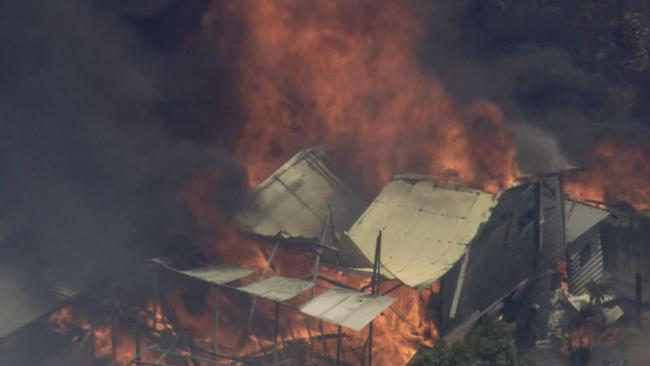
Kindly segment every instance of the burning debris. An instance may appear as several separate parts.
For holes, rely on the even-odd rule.
[[[524,348],[558,343],[573,349],[595,347],[594,330],[640,316],[647,292],[650,224],[643,211],[650,208],[647,132],[636,119],[646,107],[632,105],[645,96],[611,74],[587,73],[612,52],[605,33],[574,58],[568,50],[530,43],[528,32],[516,32],[520,40],[498,37],[503,24],[529,23],[573,39],[571,13],[593,29],[614,23],[595,18],[617,12],[616,48],[637,40],[634,73],[644,69],[640,9],[606,11],[606,5],[557,4],[546,1],[515,2],[319,1],[287,1],[153,2],[141,0],[101,7],[73,1],[67,6],[22,3],[1,25],[0,36],[16,55],[0,68],[17,92],[0,101],[4,119],[21,122],[3,131],[4,194],[0,244],[13,262],[0,258],[0,358],[36,364],[104,365],[325,364],[407,364],[419,348],[432,346],[437,338],[459,339],[485,314],[495,314],[511,324]],[[38,15],[36,27],[26,27],[16,13],[33,13],[34,6],[61,19],[70,29],[51,33],[51,19]],[[566,314],[579,318],[570,329],[561,325]],[[35,62],[33,50],[42,50],[50,63]],[[606,307],[590,310],[589,302],[606,302]],[[38,32],[17,37],[19,27]],[[78,284],[75,277],[93,278],[90,284]],[[586,168],[578,172],[569,162],[576,160]],[[161,75],[174,75],[175,82],[157,80]],[[26,347],[34,339],[48,347]],[[168,36],[175,25],[182,35]]]
[[[406,364],[420,346],[431,346],[439,330],[450,340],[464,333],[483,313],[498,311],[515,323],[522,334],[533,334],[534,342],[544,341],[552,325],[551,294],[561,288],[550,274],[562,257],[565,238],[571,241],[567,251],[571,269],[579,268],[592,276],[586,278],[576,269],[566,281],[579,292],[587,281],[602,273],[602,261],[584,257],[583,239],[608,213],[572,201],[556,199],[562,196],[558,177],[546,176],[494,194],[435,184],[422,177],[411,175],[395,177],[353,224],[335,214],[350,215],[343,207],[362,201],[345,198],[354,196],[309,149],[299,153],[244,199],[237,217],[241,229],[256,235],[250,238],[234,229],[213,239],[224,250],[224,245],[254,246],[242,252],[192,259],[155,259],[156,264],[200,283],[169,285],[152,299],[169,323],[168,333],[175,341],[167,348],[160,345],[165,339],[150,319],[138,320],[150,332],[148,348],[133,355],[132,362],[140,362],[145,358],[186,358],[203,364],[211,359],[266,363],[277,359],[306,364],[354,363]],[[252,251],[258,253],[263,262],[250,262],[250,257],[240,255]],[[347,255],[358,256],[374,267],[346,265],[363,262]],[[92,330],[93,337],[102,339],[103,327]],[[50,319],[60,329],[62,313]],[[348,222],[349,230],[336,226],[334,222]],[[547,224],[561,223],[550,232]],[[221,228],[231,225],[217,219]],[[78,327],[88,332],[86,321]],[[96,356],[106,352],[96,348]],[[227,262],[217,265],[218,258]]]

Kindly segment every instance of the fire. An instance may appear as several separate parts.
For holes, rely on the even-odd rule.
[[[584,172],[573,174],[564,185],[568,194],[580,200],[588,200],[610,204],[627,203],[637,210],[645,211],[650,209],[650,158],[650,149],[618,140],[607,140],[599,143],[591,157],[586,163]]]
[[[106,358],[111,357],[113,352],[112,333],[112,329],[110,324],[105,324],[95,328],[93,332],[94,348],[95,352],[94,355],[98,358]]]
[[[377,191],[393,174],[408,172],[454,177],[462,182],[493,191],[511,184],[516,174],[513,162],[515,151],[503,123],[503,115],[497,106],[486,101],[465,107],[456,105],[437,80],[419,63],[419,53],[424,45],[426,23],[419,15],[430,10],[404,1],[295,1],[232,1],[219,3],[203,18],[206,32],[226,27],[226,37],[220,41],[221,50],[233,61],[243,110],[243,130],[236,144],[236,156],[247,170],[251,185],[255,186],[301,147],[323,143],[330,147],[342,169],[358,179],[369,191]]]
[[[406,287],[402,287],[389,294],[397,298],[397,302],[382,315],[374,321],[374,339],[373,358],[378,364],[395,365],[405,365],[413,356],[421,344],[431,346],[438,333],[432,321],[430,298],[436,288],[426,289],[420,292]],[[250,357],[264,349],[268,351],[271,347],[273,340],[273,304],[265,300],[259,300],[256,305],[253,327],[249,332],[245,331],[251,304],[250,299],[235,292],[223,295],[219,305],[221,317],[219,337],[219,349],[244,357]],[[337,330],[335,325],[308,317],[298,312],[283,307],[280,317],[280,344],[286,344],[294,340],[312,341],[311,345],[315,353],[334,359],[336,342],[333,336]],[[210,309],[214,306],[213,293],[208,293],[204,301],[206,305],[205,311],[193,315],[180,300],[182,295],[173,291],[166,294],[171,319],[176,319],[179,331],[191,337],[197,342],[211,343],[213,335],[212,320]],[[358,363],[357,357],[363,357],[362,349],[367,339],[367,330],[356,332],[344,329],[345,334],[343,359],[352,364]],[[350,273],[343,273],[331,267],[322,267],[321,272],[325,277],[343,281],[351,285],[364,283],[369,277]],[[394,281],[388,281],[380,286],[382,291],[387,291],[398,284]],[[331,286],[319,280],[319,293]],[[297,306],[310,298],[303,296],[292,305]],[[321,335],[330,335],[329,339],[321,339]]]
[[[203,232],[203,236],[196,238],[196,243],[202,255],[207,258],[227,263],[234,264],[253,269],[259,269],[264,266],[265,258],[261,247],[256,245],[247,245],[250,240],[241,235],[233,224],[215,208],[218,183],[222,176],[220,171],[208,171],[195,178],[181,194],[180,201],[188,206]]]
[[[71,340],[75,342],[90,337],[93,347],[93,355],[98,358],[109,358],[113,356],[114,345],[113,344],[113,332],[112,325],[109,319],[103,319],[95,324],[91,324],[89,315],[77,308],[68,305],[61,308],[52,314],[48,320],[54,332],[65,335],[70,335]]]
[[[108,302],[104,298],[102,306],[109,306],[110,312],[97,311],[99,307],[95,301],[64,306],[49,316],[48,322],[52,331],[66,337],[74,344],[86,344],[90,347],[92,355],[95,359],[102,360],[103,364],[109,366],[120,366],[125,365],[136,357],[136,342],[140,342],[141,350],[147,347],[154,341],[145,335],[143,326],[137,341],[134,329],[136,319],[159,332],[165,329],[162,324],[165,319],[159,306],[157,306],[158,311],[154,313],[154,307],[152,303],[147,304],[140,313],[134,314],[134,318],[123,316],[113,316],[108,313],[112,312],[125,315],[117,302]],[[159,357],[151,354],[145,354],[139,359],[149,363]],[[155,315],[158,324],[154,328],[152,321]]]
[[[239,232],[229,220],[215,212],[214,199],[219,175],[211,173],[195,179],[182,196],[204,231],[200,243],[201,254],[208,258],[262,271],[266,270],[267,276],[278,275],[295,278],[303,278],[311,274],[315,267],[315,257],[309,254],[290,251],[281,246],[275,252],[271,265],[267,268],[266,264],[271,252],[271,245],[262,243]],[[381,316],[374,322],[375,344],[372,357],[380,364],[406,364],[421,345],[431,346],[437,333],[433,320],[431,297],[440,289],[434,287],[420,291],[401,286],[389,294],[398,300]],[[274,311],[273,304],[261,299],[256,305],[254,329],[248,333],[243,331],[249,321],[250,297],[236,292],[225,292],[218,304],[221,316],[219,342],[221,348],[243,357],[252,355],[264,348],[268,349],[272,343]],[[213,337],[212,312],[215,297],[211,291],[205,294],[200,311],[189,311],[183,300],[182,289],[168,289],[165,298],[167,305],[165,309],[179,331],[189,334],[196,340],[210,343]],[[283,340],[298,339],[308,340],[323,334],[336,335],[336,326],[306,316],[291,309],[282,313],[280,332]],[[364,288],[370,284],[369,275],[348,272],[321,263],[319,273],[325,277],[353,288]],[[345,348],[361,348],[366,341],[367,331],[355,332],[346,331]],[[334,358],[335,339],[323,341],[315,341],[312,345],[318,353]],[[387,281],[380,286],[380,293],[393,289],[399,284],[395,281]],[[333,285],[325,281],[317,281],[317,295]],[[344,358],[351,363],[359,363],[352,352],[344,352]],[[309,296],[301,296],[293,306],[297,307],[308,300]]]
[[[73,317],[73,311],[72,307],[68,306],[64,306],[55,312],[50,316],[48,321],[51,325],[54,332],[62,334],[66,333],[70,328],[70,326],[76,322]]]

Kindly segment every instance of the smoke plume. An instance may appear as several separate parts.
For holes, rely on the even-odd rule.
[[[214,93],[221,92],[221,83],[207,84],[203,72],[209,69],[202,64],[201,47],[188,44],[198,25],[203,7],[170,1],[114,2],[110,5],[89,1],[43,2],[20,1],[0,4],[0,127],[0,229],[0,243],[4,257],[18,260],[36,276],[57,279],[102,280],[138,263],[149,255],[188,244],[188,237],[196,228],[178,195],[194,176],[211,169],[227,171],[228,190],[223,190],[224,197],[236,197],[245,180],[242,172],[224,152],[229,131],[226,120],[227,108],[215,108]],[[199,139],[208,120],[212,133],[209,144]]]

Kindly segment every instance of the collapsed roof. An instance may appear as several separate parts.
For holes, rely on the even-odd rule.
[[[325,245],[338,249],[340,258],[348,266],[364,266],[368,265],[355,247],[346,243],[339,243],[337,239],[354,221],[366,205],[327,168],[320,157],[319,151],[315,149],[306,149],[299,152],[256,188],[237,213],[235,219],[242,230],[252,234],[267,237],[281,236],[285,238],[306,239],[321,241],[322,234],[332,228],[335,236],[329,235]]]
[[[287,301],[316,286],[315,281],[277,276],[266,278],[261,278],[241,287],[232,286],[232,282],[242,279],[254,273],[255,271],[220,263],[203,263],[203,261],[193,261],[186,258],[168,257],[151,259],[153,262],[168,270],[214,286],[225,286],[256,297],[261,297],[279,303]],[[329,289],[300,306],[299,311],[307,315],[358,331],[375,319],[395,301],[394,297],[368,294],[361,291],[335,287]]]
[[[444,275],[463,255],[482,224],[489,218],[491,210],[498,200],[495,195],[472,190],[445,188],[428,181],[405,176],[400,176],[391,181],[371,204],[346,234],[370,261],[375,256],[375,242],[379,231],[382,231],[382,264],[385,271],[411,287],[419,288],[432,283]]]
[[[397,299],[387,296],[379,296],[348,289],[333,287],[301,307],[300,311],[305,314],[339,325],[357,331],[361,330],[390,306]]]
[[[478,235],[481,226],[489,220],[503,193],[496,195],[470,189],[440,186],[419,176],[411,175],[397,176],[387,184],[374,201],[363,211],[364,203],[325,166],[317,149],[305,149],[298,153],[256,188],[251,196],[235,216],[242,230],[259,236],[310,239],[338,249],[337,262],[348,267],[368,268],[374,259],[377,234],[382,231],[382,272],[386,277],[398,279],[410,287],[419,288],[429,285],[444,276],[464,255],[473,241],[485,240]],[[566,242],[571,243],[607,216],[608,212],[568,199],[564,203],[564,222]],[[561,198],[557,198],[558,211],[553,213],[562,223]],[[546,217],[548,227],[553,219]],[[564,242],[562,234],[556,239]],[[335,235],[322,235],[331,231]],[[334,227],[327,231],[329,225]]]

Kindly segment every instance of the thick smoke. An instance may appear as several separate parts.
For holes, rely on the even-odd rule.
[[[429,30],[429,44],[422,54],[422,64],[441,77],[447,88],[460,101],[470,102],[474,100],[487,98],[495,102],[503,109],[506,119],[514,125],[526,123],[548,131],[559,142],[560,151],[580,166],[594,150],[594,144],[604,137],[615,136],[644,145],[649,142],[648,115],[643,96],[649,92],[645,83],[649,75],[646,59],[643,23],[628,21],[623,29],[617,26],[618,13],[617,2],[554,1],[507,1],[470,0],[464,1],[446,1],[439,4],[431,18]],[[644,9],[640,1],[628,1],[624,10],[624,19],[639,16]],[[555,152],[548,158],[554,160]],[[524,170],[536,169],[523,166]]]
[[[0,60],[0,172],[0,235],[4,252],[44,269],[64,273],[111,273],[126,251],[139,257],[184,243],[194,228],[178,196],[184,184],[207,169],[227,170],[224,209],[232,206],[244,179],[240,170],[222,151],[232,151],[236,144],[243,112],[235,72],[239,62],[237,38],[219,38],[220,26],[232,31],[242,25],[228,23],[227,13],[206,30],[200,22],[214,4],[208,1],[121,1],[106,3],[79,0],[62,2],[5,2],[0,9],[0,42],[3,51]],[[618,29],[615,3],[584,2],[449,0],[423,6],[420,15],[429,28],[421,54],[421,65],[442,81],[457,103],[469,105],[482,100],[496,101],[516,133],[523,171],[546,170],[549,160],[554,168],[568,161],[580,165],[601,137],[613,135],[648,144],[648,109],[643,102],[649,91],[642,84],[650,75],[637,29]],[[628,2],[630,17],[642,10],[635,2]]]
[[[50,280],[65,279],[102,280],[141,263],[148,256],[189,245],[189,236],[196,229],[180,197],[183,188],[194,177],[208,170],[226,171],[224,198],[237,197],[245,179],[239,169],[221,150],[229,138],[226,124],[228,108],[214,108],[213,97],[222,90],[213,70],[207,73],[207,65],[202,65],[204,44],[187,45],[199,23],[204,2],[142,1],[102,2],[72,1],[10,1],[0,4],[0,182],[0,244],[4,259],[12,258],[34,276]],[[208,123],[211,127],[211,135],[204,133]]]

